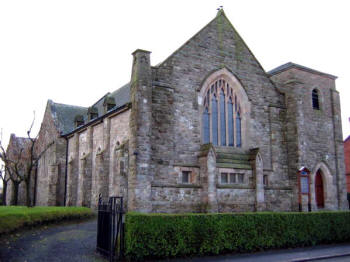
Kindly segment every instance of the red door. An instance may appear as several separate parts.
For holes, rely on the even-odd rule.
[[[315,181],[315,185],[316,203],[318,208],[323,208],[324,206],[324,196],[323,183],[322,176],[320,171],[317,171]]]

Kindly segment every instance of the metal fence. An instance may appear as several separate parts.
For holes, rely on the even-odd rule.
[[[123,259],[124,243],[124,218],[123,201],[123,197],[110,197],[105,203],[100,195],[99,199],[98,208],[97,233],[97,241],[96,250],[103,255],[109,257],[110,262]]]

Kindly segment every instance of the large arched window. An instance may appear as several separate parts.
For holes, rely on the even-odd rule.
[[[242,118],[240,101],[232,86],[222,77],[217,79],[209,85],[205,93],[202,115],[202,139],[203,143],[207,143],[212,142],[214,145],[242,147]]]

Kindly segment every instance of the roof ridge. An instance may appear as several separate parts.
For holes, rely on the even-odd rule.
[[[71,106],[69,107],[73,107],[82,108],[86,109],[87,107],[80,106],[68,104],[58,103],[51,100],[54,105]]]

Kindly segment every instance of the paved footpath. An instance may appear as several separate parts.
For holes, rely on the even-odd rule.
[[[60,261],[69,262],[71,261],[76,262],[107,262],[102,257],[95,253],[96,241],[96,219],[80,222],[71,222],[63,224],[46,226],[35,229],[17,233],[0,238],[0,261],[3,262],[62,262]]]
[[[0,238],[0,262],[71,262],[104,262],[109,261],[95,253],[96,241],[96,219],[80,222],[72,222],[59,225],[52,225],[17,233]],[[196,258],[188,259],[171,259],[162,261],[177,262],[210,262],[214,261],[221,262],[286,262],[315,261],[335,262],[346,261],[350,262],[350,243],[345,244],[327,245],[305,248],[274,250],[250,254],[239,254]]]
[[[248,254],[225,255],[223,256],[207,257],[188,259],[176,259],[171,262],[241,262],[300,262],[305,261],[332,262],[330,261],[339,262],[350,262],[350,243],[346,244],[322,245],[313,247],[301,248],[274,250]]]

